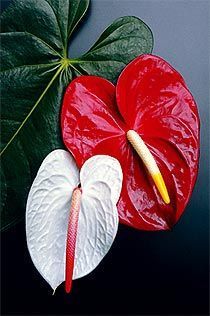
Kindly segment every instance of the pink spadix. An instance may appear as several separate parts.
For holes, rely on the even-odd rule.
[[[73,270],[74,268],[75,252],[77,235],[78,227],[79,214],[81,206],[81,198],[82,192],[80,188],[75,188],[73,192],[72,197],[70,211],[69,218],[67,235],[66,250],[66,270],[65,289],[68,294],[71,290],[72,284]]]

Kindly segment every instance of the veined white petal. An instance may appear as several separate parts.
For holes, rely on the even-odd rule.
[[[63,150],[55,150],[48,155],[43,162],[32,185],[27,201],[26,214],[26,232],[28,248],[34,264],[39,272],[54,290],[65,280],[65,270],[66,242],[69,214],[73,189],[79,185],[79,172],[75,163],[71,155],[67,152]],[[122,173],[120,165],[114,158],[107,156],[95,156],[88,160],[82,168],[81,178],[82,192],[82,199],[79,217],[77,237],[75,254],[74,279],[79,278],[89,273],[99,264],[110,248],[116,235],[118,226],[118,216],[116,204],[120,194],[122,182]]]
[[[74,188],[79,185],[79,171],[72,156],[67,151],[61,150],[55,150],[48,155],[43,161],[30,190],[28,197],[26,209],[26,232],[28,248],[33,262],[37,269],[43,277],[51,286],[54,290],[65,279],[65,250],[68,221],[72,192]]]
[[[122,184],[122,172],[120,164],[115,158],[104,155],[98,155],[92,157],[86,161],[82,167],[80,175],[82,191],[82,205],[79,217],[77,242],[76,247],[76,263],[74,271],[74,278],[79,278],[91,272],[99,264],[110,248],[115,238],[117,232],[119,220],[116,205],[120,195]]]
[[[103,182],[110,188],[113,202],[116,204],[119,198],[122,186],[122,181],[123,177],[122,170],[120,164],[118,160],[110,156],[106,155],[97,155],[88,159],[84,164],[81,169],[80,175],[81,183],[84,191],[85,189],[85,194],[88,194],[87,190],[88,191],[96,181]]]

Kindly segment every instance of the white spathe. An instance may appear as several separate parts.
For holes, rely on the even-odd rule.
[[[69,214],[73,189],[81,183],[82,193],[81,208],[79,216],[75,255],[75,262],[73,276],[73,280],[86,275],[96,268],[110,248],[115,238],[118,227],[118,215],[116,205],[120,195],[122,183],[122,172],[121,167],[118,161],[110,156],[102,155],[94,156],[85,162],[80,173],[73,158],[67,151],[58,149],[52,152],[44,159],[30,190],[28,197],[26,209],[26,235],[28,248],[33,262],[39,272],[54,290],[65,280],[65,271],[66,243]]]

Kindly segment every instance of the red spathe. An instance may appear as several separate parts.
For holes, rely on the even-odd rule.
[[[72,81],[66,91],[63,102],[61,118],[62,134],[65,145],[74,156],[79,167],[90,157],[97,154],[106,154],[117,158],[121,164],[123,171],[123,186],[120,198],[118,202],[118,211],[121,223],[127,224],[136,228],[146,230],[164,230],[169,229],[177,222],[184,210],[192,192],[198,171],[199,148],[199,118],[196,104],[181,75],[164,60],[152,55],[142,55],[130,63],[121,74],[115,87],[105,79],[93,76],[82,76]],[[126,132],[131,129],[135,131],[141,136],[153,155],[164,178],[169,194],[171,202],[167,206],[162,200],[151,178],[141,160],[129,143],[126,137]]]

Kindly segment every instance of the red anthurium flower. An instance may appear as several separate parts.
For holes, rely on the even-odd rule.
[[[120,160],[124,175],[123,186],[120,199],[118,203],[118,211],[121,222],[140,229],[149,230],[165,230],[171,228],[181,216],[189,199],[197,176],[199,153],[199,119],[196,104],[181,75],[164,60],[152,55],[142,55],[131,62],[121,74],[115,87],[107,80],[93,76],[82,76],[71,82],[66,91],[63,102],[61,120],[63,139],[66,146],[71,152],[80,167],[90,156],[98,154],[108,154]],[[135,149],[136,145],[141,146]],[[136,151],[140,152],[139,156]]]

